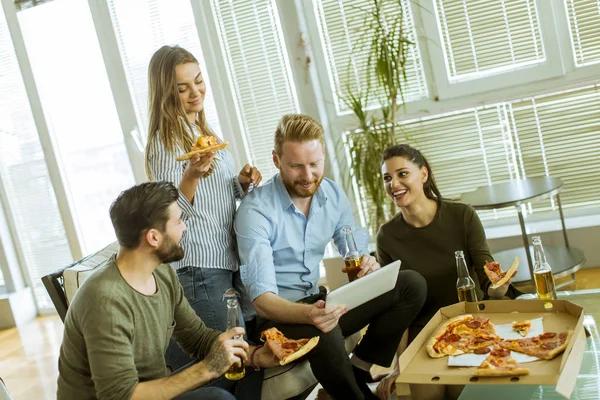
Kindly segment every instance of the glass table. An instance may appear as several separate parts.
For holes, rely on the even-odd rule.
[[[465,203],[470,204],[475,210],[488,210],[512,206],[516,207],[520,225],[523,247],[501,251],[493,254],[494,259],[502,265],[511,265],[516,256],[523,262],[527,261],[528,268],[519,268],[517,274],[511,280],[519,288],[519,283],[532,283],[533,271],[532,249],[527,236],[522,206],[527,203],[536,200],[551,197],[555,197],[558,207],[564,241],[564,246],[555,246],[545,245],[544,248],[548,262],[552,267],[555,278],[559,278],[571,275],[571,280],[560,284],[565,285],[573,282],[575,273],[585,262],[585,257],[581,250],[569,245],[559,193],[564,185],[561,178],[545,177],[536,177],[500,183],[488,186],[479,187],[473,192],[462,194],[460,200]]]
[[[567,300],[584,308],[584,325],[591,335],[587,340],[582,364],[571,400],[598,400],[600,396],[600,335],[596,321],[600,321],[600,289],[566,291],[558,292],[558,299]],[[499,385],[467,385],[458,400],[507,400],[511,399],[526,400],[564,400],[563,396],[557,393],[552,386],[540,385],[521,385],[517,386]],[[518,299],[535,299],[535,295],[525,294]]]

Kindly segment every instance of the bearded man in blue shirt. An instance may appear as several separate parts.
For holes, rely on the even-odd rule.
[[[261,331],[274,326],[288,337],[295,339],[320,336],[319,344],[306,357],[316,378],[334,399],[377,399],[367,385],[372,364],[387,366],[391,364],[403,333],[421,309],[426,297],[426,283],[423,277],[415,271],[400,271],[394,289],[348,312],[344,306],[326,306],[325,301],[326,289],[318,287],[319,265],[327,245],[332,238],[339,249],[343,246],[342,228],[349,225],[353,229],[358,248],[362,255],[359,278],[380,268],[375,258],[368,254],[368,235],[364,229],[357,230],[348,199],[336,183],[324,177],[325,155],[323,127],[308,115],[292,114],[283,117],[276,130],[273,161],[279,172],[265,184],[247,195],[236,214],[235,227],[241,264],[241,276],[257,314],[248,329],[251,339],[258,340]],[[344,347],[344,339],[368,325],[368,330],[349,358]]]

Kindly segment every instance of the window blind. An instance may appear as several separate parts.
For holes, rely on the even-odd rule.
[[[8,202],[5,209],[11,215],[16,233],[15,245],[19,247],[26,263],[22,267],[28,271],[39,308],[49,308],[53,307],[40,279],[44,275],[72,262],[72,257],[51,181],[25,89],[19,66],[2,6],[0,6],[0,180]]]
[[[207,88],[204,104],[207,122],[217,135],[222,136],[214,99],[191,7],[189,0],[108,0],[108,4],[131,94],[133,98],[139,126],[145,137],[147,132],[148,124],[148,68],[150,60],[155,51],[164,45],[178,45],[189,51],[198,59]]]
[[[56,153],[60,170],[52,173],[60,173],[64,182],[69,205],[72,210],[82,251],[86,254],[103,247],[115,240],[114,232],[108,213],[109,207],[119,193],[135,183],[114,101],[88,3],[77,0],[55,0],[48,3],[21,11],[18,17],[31,66],[53,144],[51,151]],[[80,67],[83,59],[86,67]]]
[[[265,179],[270,177],[277,171],[272,163],[271,156],[275,130],[278,122],[284,114],[300,112],[295,86],[290,68],[275,1],[271,0],[251,0],[243,1],[221,0],[210,0],[218,32],[218,37],[227,68],[227,75],[234,99],[238,120],[244,136],[246,150],[251,160],[260,170]]]
[[[600,43],[598,39],[600,36],[600,1],[596,0],[564,0],[567,13],[574,55],[577,66],[583,66],[600,63]]]
[[[369,55],[365,43],[370,43],[370,38],[365,36],[364,30],[365,18],[374,8],[373,1],[355,0],[316,0],[312,3],[319,22],[319,31],[325,54],[331,86],[336,92],[336,107],[338,114],[344,114],[350,111],[342,99],[347,92],[349,87],[354,92],[364,90],[368,87],[367,76],[367,70]],[[408,47],[407,62],[405,68],[407,80],[404,89],[404,101],[408,102],[426,98],[428,93],[420,52],[417,44],[417,35],[411,9],[408,0],[402,0],[399,7],[393,2],[385,4],[386,18],[392,19],[402,17],[404,34],[408,40],[415,44]],[[381,91],[376,91],[372,94],[371,107],[378,107],[377,98]],[[371,87],[377,88],[375,77],[372,76]]]
[[[480,78],[485,76],[514,70],[545,61],[545,54],[535,0],[436,0],[435,8],[447,69],[449,81],[454,82]]]
[[[563,209],[581,209],[600,206],[600,171],[595,167],[600,149],[600,84],[587,87],[544,95],[413,120],[404,121],[401,125],[403,134],[398,139],[400,143],[407,142],[422,151],[429,161],[441,193],[444,198],[458,199],[461,194],[474,190],[478,187],[527,177],[550,176],[561,178],[564,183],[561,198]],[[516,217],[516,210],[511,207],[495,210],[478,212],[482,220]],[[556,209],[552,200],[534,202],[526,211],[539,213]],[[373,206],[362,199],[358,205],[364,215],[368,216]]]

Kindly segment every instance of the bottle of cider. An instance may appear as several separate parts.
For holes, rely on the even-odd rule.
[[[533,236],[532,238],[534,254],[534,279],[536,287],[536,291],[539,299],[544,300],[555,300],[557,297],[554,279],[551,267],[547,261],[542,244],[540,236]]]
[[[354,235],[350,226],[344,226],[342,231],[345,242],[345,248],[341,251],[344,261],[349,281],[351,282],[357,279],[357,275],[360,270],[361,261],[361,257],[356,245]]]
[[[238,296],[235,290],[231,288],[226,291],[223,298],[227,303],[227,330],[240,326],[240,323],[238,309]],[[225,374],[225,377],[230,380],[241,380],[245,375],[245,366],[242,360],[242,365],[233,364]],[[234,339],[241,339],[242,335],[234,336]]]
[[[456,285],[458,297],[459,301],[476,302],[478,301],[476,292],[475,288],[475,284],[469,273],[464,256],[463,250],[460,250],[455,252],[458,279]]]

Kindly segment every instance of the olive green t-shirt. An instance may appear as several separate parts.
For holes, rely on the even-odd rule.
[[[65,322],[64,335],[59,358],[58,399],[73,400],[96,399],[130,399],[137,383],[165,377],[167,373],[164,356],[171,334],[183,349],[199,359],[204,358],[220,333],[205,326],[188,303],[174,270],[168,265],[159,265],[153,273],[158,291],[152,295],[145,295],[136,291],[124,280],[117,267],[114,256],[86,280],[77,292],[68,310]]]
[[[463,250],[470,275],[475,282],[479,299],[482,299],[490,284],[483,268],[486,260],[493,261],[482,224],[472,207],[464,204],[443,201],[431,223],[427,226],[418,228],[408,224],[400,213],[382,226],[377,236],[377,254],[380,265],[386,265],[395,260],[402,260],[401,270],[409,269],[417,271],[426,279],[428,292],[426,302],[421,312],[416,318],[414,325],[424,326],[439,308],[458,302],[456,287],[457,273],[455,251]]]

